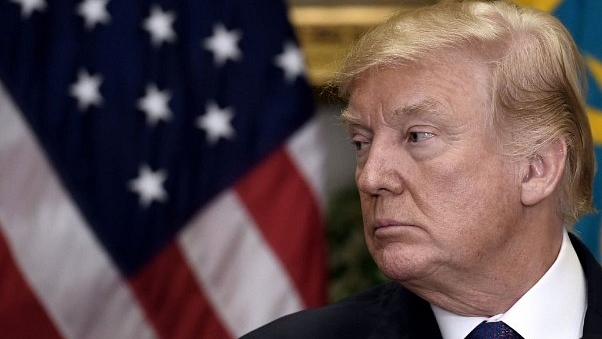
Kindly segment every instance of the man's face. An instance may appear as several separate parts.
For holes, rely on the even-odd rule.
[[[478,272],[483,265],[495,263],[519,236],[522,207],[520,200],[520,181],[516,165],[500,155],[493,136],[486,124],[489,107],[490,70],[478,59],[471,58],[469,54],[454,52],[425,66],[411,65],[369,71],[353,84],[347,113],[350,135],[357,149],[356,181],[360,192],[366,241],[371,254],[383,272],[393,279],[408,282]]]

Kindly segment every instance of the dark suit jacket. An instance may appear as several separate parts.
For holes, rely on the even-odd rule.
[[[429,304],[397,283],[388,283],[324,307],[295,313],[281,318],[242,337],[241,339],[377,339],[442,339],[436,320]],[[602,269],[595,259],[582,243],[571,235],[572,243],[582,264],[587,281],[588,302],[584,326],[583,339],[602,339]]]

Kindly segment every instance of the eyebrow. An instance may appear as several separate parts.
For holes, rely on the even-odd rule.
[[[432,98],[426,98],[418,102],[394,109],[392,114],[397,118],[426,115],[438,115],[441,107],[440,103],[436,100]],[[348,107],[347,107],[342,110],[340,117],[340,121],[347,127],[354,125],[361,125],[362,123],[361,119],[356,115],[354,115]]]
[[[357,125],[361,124],[361,121],[359,117],[350,113],[350,111],[348,107],[342,110],[341,114],[339,119],[344,125],[348,127],[352,125]]]

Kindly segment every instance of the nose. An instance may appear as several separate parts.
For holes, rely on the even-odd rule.
[[[402,193],[405,186],[402,174],[402,169],[399,163],[400,155],[383,147],[373,144],[365,159],[358,162],[356,169],[356,183],[360,192],[375,196],[390,194],[397,195]]]

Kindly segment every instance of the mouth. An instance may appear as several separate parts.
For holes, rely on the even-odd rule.
[[[391,218],[385,218],[379,217],[381,218],[375,218],[374,222],[373,223],[375,226],[375,228],[385,227],[394,226],[408,225],[408,223],[407,222]]]
[[[373,228],[374,232],[383,232],[389,230],[397,229],[402,228],[414,227],[416,226],[411,223],[390,219],[378,219],[373,223],[374,227]]]

